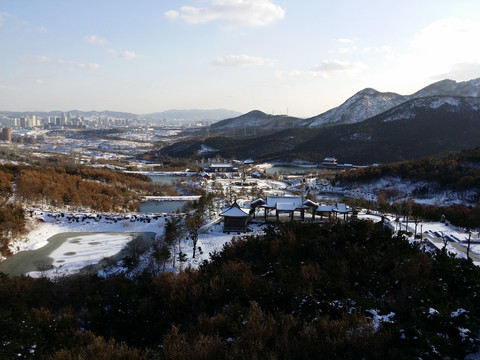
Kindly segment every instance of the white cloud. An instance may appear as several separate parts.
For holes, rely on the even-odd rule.
[[[273,0],[212,0],[210,6],[202,8],[187,6],[182,6],[179,12],[174,10],[167,11],[164,15],[168,18],[173,19],[180,18],[190,24],[198,24],[218,20],[224,22],[230,27],[255,27],[268,25],[284,18],[285,14],[285,10],[271,1]]]
[[[360,71],[366,68],[364,64],[360,62],[352,62],[336,60],[323,60],[320,64],[306,71],[302,71],[298,70],[292,72],[288,75],[295,77],[303,76],[328,78],[334,74],[338,73],[347,72],[353,72]]]
[[[126,50],[127,51],[123,51],[119,56],[124,59],[131,60],[136,58],[137,56],[134,52]]]
[[[28,63],[47,64],[53,64],[64,65],[74,67],[78,69],[85,70],[97,70],[101,65],[94,63],[82,63],[74,61],[69,60],[57,59],[45,56],[30,56],[28,57],[23,57],[22,60]]]
[[[466,19],[450,18],[435,21],[416,35],[411,43],[411,52],[406,55],[407,59],[414,63],[419,72],[423,72],[434,76],[447,73],[454,70],[458,71],[462,64],[478,64],[480,61],[480,47],[477,45],[480,38],[480,22]],[[480,75],[480,71],[477,69],[477,76]]]
[[[87,63],[89,64],[81,63],[71,62],[70,64],[75,66],[77,68],[83,70],[95,70],[99,69],[100,65],[95,63]]]
[[[107,48],[107,53],[111,54],[113,56],[123,59],[127,60],[131,60],[137,58],[138,56],[135,52],[127,50],[124,51],[120,53],[115,50],[111,48],[109,48],[108,50]]]
[[[440,74],[432,78],[435,80],[442,80],[446,78],[453,79],[460,81],[468,80],[480,77],[480,60],[479,62],[475,62],[457,63],[451,66],[451,67],[447,73]]]
[[[107,43],[107,41],[106,39],[94,34],[92,35],[86,36],[83,38],[84,42],[91,44],[99,45],[103,45]]]
[[[169,19],[173,19],[171,20],[177,19],[180,15],[181,14],[177,11],[173,10],[168,10],[170,11],[165,12],[164,16]]]
[[[229,55],[231,56],[219,57],[214,58],[213,63],[214,65],[223,66],[239,67],[250,66],[269,66],[274,65],[275,61],[271,59],[253,56],[245,55]]]
[[[343,55],[348,54],[352,54],[358,51],[358,47],[359,46],[355,45],[356,40],[355,39],[345,38],[339,38],[335,40],[340,44],[341,44],[341,47],[335,50],[331,51],[331,53],[335,53]]]
[[[354,62],[335,60],[324,60],[319,64],[308,71],[314,75],[314,76],[318,76],[327,77],[334,73],[350,71],[355,71],[362,70],[366,66],[359,62]]]

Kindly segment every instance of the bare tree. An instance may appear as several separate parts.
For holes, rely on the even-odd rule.
[[[469,237],[468,235],[467,246],[467,259],[470,259],[470,253],[471,241],[471,237],[472,233],[470,229],[467,230]]]
[[[188,213],[187,214],[185,220],[185,226],[187,231],[193,242],[193,258],[195,258],[196,252],[196,247],[200,228],[205,224],[205,221],[201,209],[197,209]]]
[[[447,247],[449,239],[447,235],[442,231],[441,234],[441,238],[445,249]]]
[[[164,240],[167,246],[171,247],[172,263],[172,267],[175,267],[176,250],[176,246],[180,244],[180,240],[183,235],[183,229],[182,224],[180,219],[173,218],[167,219],[165,224],[164,231]]]

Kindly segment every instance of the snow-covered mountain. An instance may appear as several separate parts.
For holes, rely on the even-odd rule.
[[[386,111],[398,105],[407,100],[406,97],[395,93],[382,93],[370,88],[366,88],[351,97],[341,105],[326,112],[312,118],[308,119],[310,122],[309,127],[319,127],[327,125],[350,124],[360,122]]]
[[[391,92],[380,92],[371,88],[363,89],[348,99],[341,105],[316,116],[306,119],[297,118],[284,115],[272,115],[256,110],[251,111],[243,115],[219,121],[209,127],[202,136],[225,135],[235,137],[257,136],[283,130],[297,128],[319,128],[327,126],[358,123],[374,117],[409,101],[416,99],[435,96],[443,96],[480,97],[480,78],[458,83],[452,80],[442,80],[428,86],[411,95],[402,95]]]
[[[445,114],[459,113],[460,112],[466,114],[468,113],[473,115],[480,110],[480,97],[447,96],[431,96],[429,97],[414,98],[413,100],[407,101],[379,115],[378,118],[382,118],[382,122],[389,122],[399,120],[405,120],[412,119],[429,110],[442,109]]]
[[[320,127],[328,125],[351,124],[361,122],[391,109],[407,101],[422,98],[436,96],[443,96],[480,97],[480,78],[462,82],[458,82],[451,80],[443,80],[432,84],[411,95],[405,96],[388,92],[384,93],[368,88],[357,93],[350,98],[341,105],[317,116],[308,119],[310,122],[309,127]]]
[[[411,99],[423,97],[436,96],[440,95],[445,96],[455,96],[476,97],[480,97],[480,78],[479,78],[468,81],[458,82],[449,79],[436,82],[420,90],[412,95],[408,96],[409,99]]]

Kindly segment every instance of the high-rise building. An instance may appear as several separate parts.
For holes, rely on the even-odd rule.
[[[9,128],[3,128],[1,136],[2,136],[2,140],[10,142],[12,141],[12,136],[11,129]]]

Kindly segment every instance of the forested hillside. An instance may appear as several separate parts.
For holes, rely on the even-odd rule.
[[[138,198],[143,195],[150,194],[162,194],[162,190],[169,191],[153,185],[148,177],[132,174],[122,174],[115,171],[83,168],[45,167],[21,165],[1,165],[0,170],[0,254],[9,255],[8,245],[11,240],[16,238],[25,231],[25,206],[38,206],[44,208],[64,209],[68,207],[72,209],[80,209],[106,212],[111,211],[136,211],[138,206]]]
[[[480,197],[480,147],[451,154],[440,160],[429,158],[413,161],[407,161],[355,169],[340,172],[336,174],[335,181],[346,186],[356,187],[363,186],[374,188],[374,184],[379,181],[398,178],[400,183],[407,183],[416,184],[409,200],[403,201],[398,201],[400,189],[383,187],[377,194],[377,199],[375,203],[365,201],[361,199],[350,199],[349,203],[356,206],[373,209],[386,213],[390,213],[438,222],[442,217],[446,217],[452,224],[472,229],[480,227],[480,205],[477,201]],[[468,197],[471,201],[465,205],[459,204],[448,206],[415,203],[415,199],[434,197],[436,193],[457,193],[458,198]]]
[[[258,358],[293,359],[362,359],[463,358],[478,347],[477,333],[480,329],[480,270],[469,261],[454,258],[443,251],[432,254],[426,253],[380,225],[364,221],[355,221],[344,224],[289,224],[267,230],[265,236],[254,236],[234,241],[197,271],[188,269],[178,274],[166,273],[154,276],[146,272],[135,280],[116,275],[109,278],[81,275],[52,282],[46,279],[0,277],[0,353],[3,358],[48,359],[253,359]]]
[[[459,97],[430,97],[408,101],[385,112],[361,122],[316,128],[279,128],[275,131],[263,135],[246,132],[239,122],[237,131],[228,131],[219,136],[204,137],[200,136],[190,141],[183,139],[177,143],[166,146],[159,150],[158,154],[162,156],[187,157],[214,157],[218,155],[227,158],[245,159],[250,158],[260,161],[292,161],[300,159],[320,163],[324,157],[334,156],[342,163],[365,165],[419,159],[427,157],[439,158],[451,152],[480,146],[480,129],[478,115],[480,99]]]
[[[336,175],[337,180],[344,182],[367,182],[389,176],[393,176],[418,181],[433,181],[446,188],[453,188],[461,190],[476,188],[480,189],[480,146],[474,149],[462,151],[458,153],[452,153],[441,160],[429,158],[413,161],[406,161],[354,169],[341,172]]]

